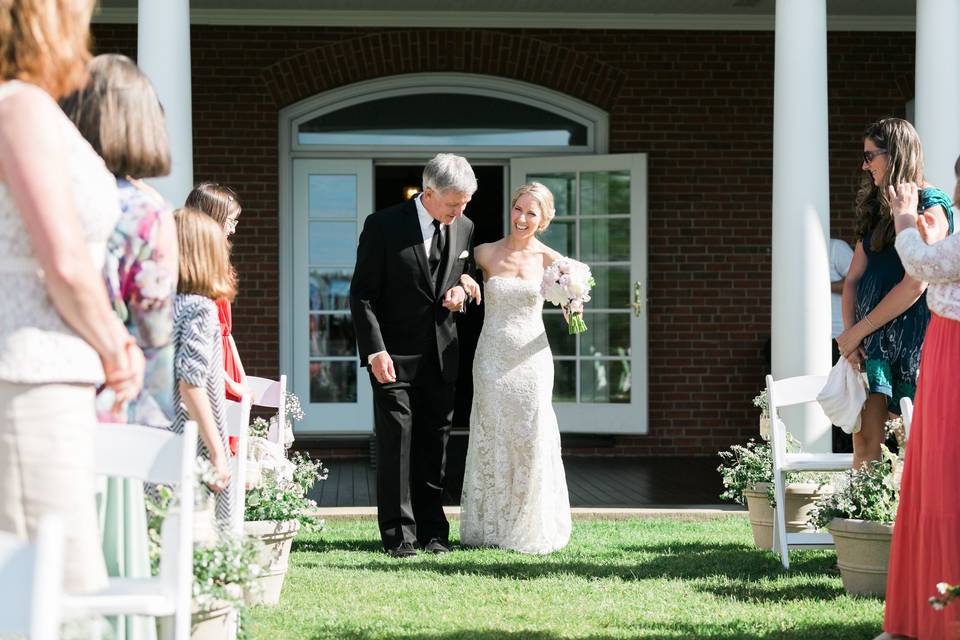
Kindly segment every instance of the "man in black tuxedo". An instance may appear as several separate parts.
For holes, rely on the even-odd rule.
[[[377,445],[377,494],[379,527],[385,551],[399,558],[416,555],[415,544],[432,553],[448,552],[449,526],[442,508],[446,445],[451,427],[459,350],[454,313],[462,311],[468,298],[460,277],[472,268],[472,222],[461,215],[477,187],[473,170],[464,158],[450,154],[439,154],[426,165],[423,175],[423,192],[410,201],[368,215],[358,244],[356,265],[351,285],[351,309],[362,364],[369,368],[373,393],[375,429]]]

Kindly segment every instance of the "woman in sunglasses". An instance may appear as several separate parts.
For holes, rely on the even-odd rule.
[[[908,182],[921,186],[918,209],[929,222],[926,240],[932,244],[954,231],[950,196],[924,181],[922,148],[917,132],[909,122],[898,118],[885,118],[869,126],[863,136],[863,175],[856,202],[856,223],[857,241],[853,259],[844,285],[842,310],[845,330],[837,339],[840,351],[856,368],[866,371],[870,392],[862,410],[861,430],[853,435],[854,469],[871,460],[879,460],[885,436],[884,427],[891,414],[900,415],[899,402],[903,396],[914,398],[922,342],[930,316],[925,297],[926,283],[907,274],[894,246],[895,232],[887,186]]]

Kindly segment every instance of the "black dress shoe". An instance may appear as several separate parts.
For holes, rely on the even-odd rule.
[[[417,555],[417,553],[413,545],[408,542],[403,542],[398,546],[387,551],[388,555],[397,558],[402,558],[413,557]]]
[[[428,553],[438,554],[449,553],[449,549],[446,543],[437,538],[433,538],[423,546],[424,551]]]

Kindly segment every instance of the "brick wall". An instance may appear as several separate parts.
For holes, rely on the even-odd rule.
[[[235,309],[235,334],[249,373],[273,378],[278,370],[278,248],[277,113],[280,108],[324,90],[375,77],[409,72],[461,71],[517,78],[569,93],[610,111],[610,153],[647,152],[649,163],[649,297],[650,435],[611,438],[612,446],[573,446],[569,453],[624,455],[707,455],[756,433],[756,414],[749,400],[760,390],[765,369],[764,345],[769,333],[773,70],[774,34],[751,32],[564,30],[399,30],[194,26],[192,40],[196,179],[213,179],[236,187],[245,209],[235,241],[235,257],[242,285]],[[913,33],[830,33],[828,38],[831,202],[834,234],[852,241],[852,201],[858,174],[861,132],[878,117],[903,114],[913,88]],[[97,49],[136,55],[134,25],[96,25]]]

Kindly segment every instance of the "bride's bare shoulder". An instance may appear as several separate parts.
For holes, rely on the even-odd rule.
[[[562,254],[547,245],[541,241],[538,240],[539,248],[544,267],[548,266],[557,260],[563,258]]]

